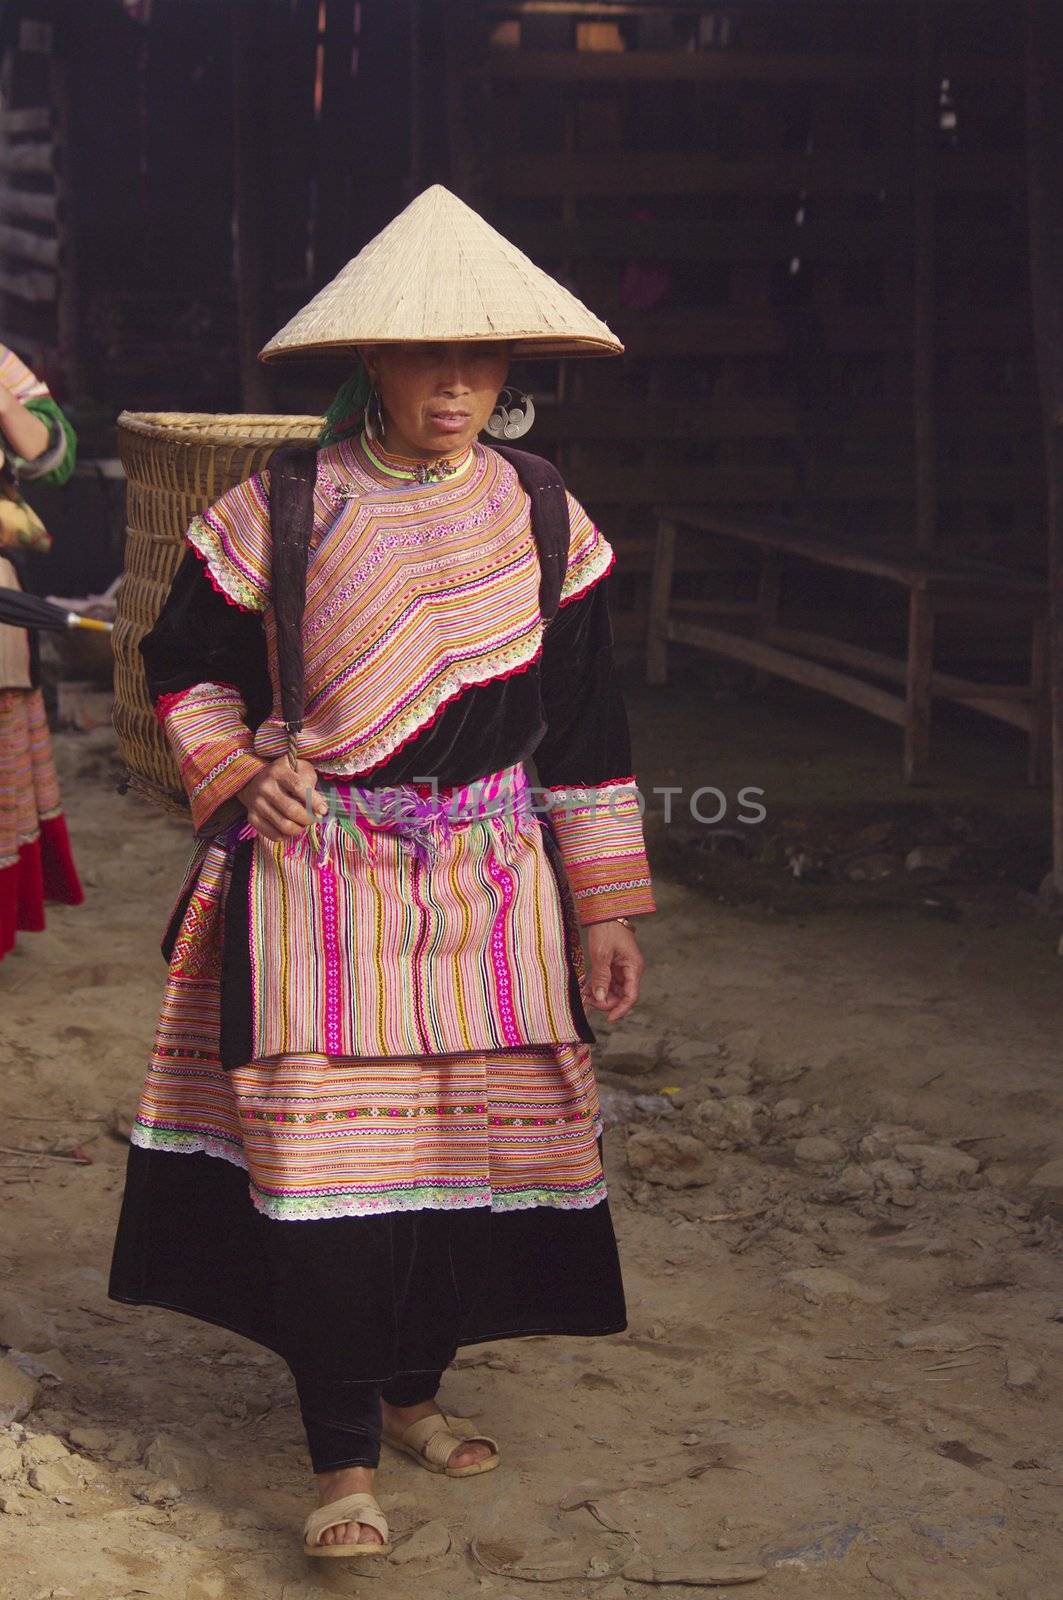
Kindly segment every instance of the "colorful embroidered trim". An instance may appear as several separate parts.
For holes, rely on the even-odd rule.
[[[467,473],[474,464],[474,456],[471,444],[464,452],[449,456],[444,455],[431,462],[415,462],[411,459],[391,454],[378,444],[371,441],[363,431],[359,444],[367,457],[380,472],[394,479],[423,486],[427,482],[445,480],[451,482]]]
[[[450,1182],[434,1184],[390,1185],[367,1191],[356,1197],[338,1190],[325,1189],[312,1195],[280,1195],[261,1190],[250,1177],[248,1194],[255,1209],[271,1220],[301,1222],[425,1209],[450,1210],[486,1207],[497,1213],[545,1206],[557,1209],[588,1209],[608,1198],[604,1177],[573,1186],[538,1184],[497,1192],[487,1183],[465,1184]],[[137,1122],[131,1131],[131,1142],[144,1149],[157,1149],[176,1154],[205,1153],[225,1160],[246,1171],[247,1166],[238,1147],[226,1141],[178,1131],[144,1127]]]
[[[597,1203],[605,1194],[597,1148],[600,1114],[588,1047],[578,1043],[432,1057],[328,1058],[322,1055],[288,1056],[224,1072],[217,1061],[220,947],[217,937],[228,871],[222,846],[207,846],[176,945],[167,995],[131,1138],[143,1148],[221,1156],[248,1171],[252,1201],[266,1215],[289,1220],[433,1207],[484,1205],[503,1211],[537,1204],[580,1207]]]

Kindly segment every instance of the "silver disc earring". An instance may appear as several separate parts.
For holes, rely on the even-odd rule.
[[[501,390],[494,408],[484,428],[494,438],[512,440],[524,436],[534,424],[535,410],[531,394],[506,387]]]
[[[380,394],[378,389],[374,387],[365,405],[363,420],[365,432],[370,441],[379,441],[383,439],[384,429],[384,419]]]

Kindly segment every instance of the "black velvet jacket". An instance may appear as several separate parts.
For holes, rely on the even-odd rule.
[[[561,607],[546,628],[541,656],[524,670],[467,689],[403,747],[377,766],[357,775],[360,783],[383,787],[435,777],[440,786],[462,785],[533,756],[540,782],[546,786],[591,787],[632,775],[628,720],[615,673],[606,577]],[[250,727],[255,728],[271,711],[272,697],[261,616],[229,604],[213,587],[197,554],[187,551],[158,620],[141,645],[152,699],[207,681],[234,684],[244,697]]]

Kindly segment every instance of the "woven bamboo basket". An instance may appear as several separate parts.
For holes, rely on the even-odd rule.
[[[118,595],[116,620],[112,639],[115,667],[114,725],[130,788],[173,814],[187,815],[188,804],[179,772],[148,695],[139,643],[154,624],[184,553],[183,537],[191,520],[235,484],[261,470],[278,444],[318,438],[323,418],[307,416],[123,412],[118,421],[119,452],[127,478],[127,528],[124,576]]]

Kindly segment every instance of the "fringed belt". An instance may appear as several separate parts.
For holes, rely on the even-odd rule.
[[[303,834],[285,843],[286,853],[311,850],[318,861],[323,862],[338,830],[362,846],[370,846],[373,831],[379,829],[396,835],[401,848],[423,865],[430,864],[456,828],[489,820],[507,838],[518,823],[533,814],[531,786],[521,763],[460,786],[443,786],[427,783],[374,788],[339,779],[322,779],[317,790],[329,806],[326,814],[313,822]],[[242,838],[255,836],[254,828],[245,823],[238,836]]]

